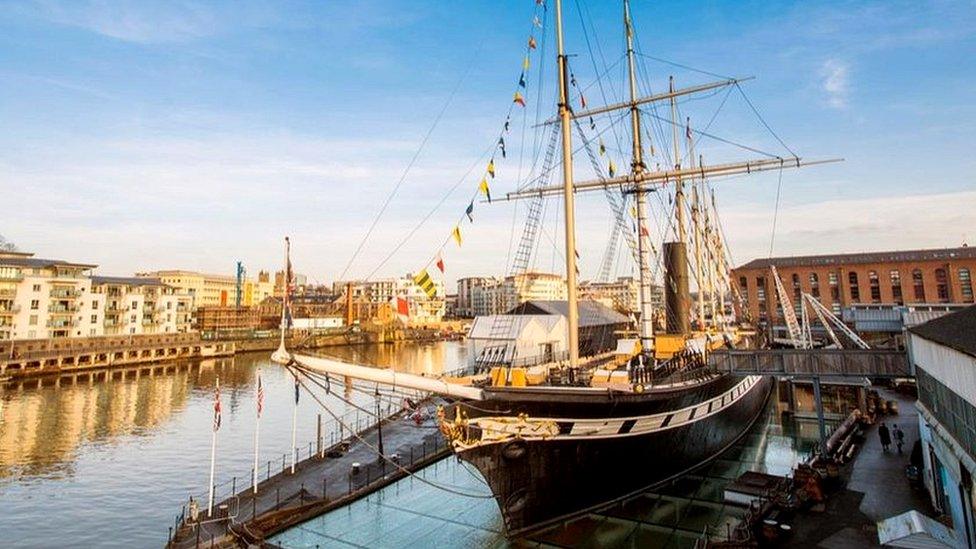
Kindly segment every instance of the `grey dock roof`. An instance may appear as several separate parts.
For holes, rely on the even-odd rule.
[[[974,305],[910,328],[909,331],[925,339],[951,348],[965,354],[976,357],[976,305]]]

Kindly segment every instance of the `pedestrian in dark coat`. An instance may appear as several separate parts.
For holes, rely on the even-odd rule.
[[[903,448],[905,433],[896,425],[894,425],[894,438],[897,448],[899,454],[903,454]]]
[[[878,430],[879,436],[883,450],[883,451],[887,452],[891,443],[891,435],[889,430],[887,426],[882,422]]]

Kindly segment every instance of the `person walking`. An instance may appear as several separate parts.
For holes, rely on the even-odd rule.
[[[879,427],[878,432],[883,451],[887,452],[891,443],[891,435],[889,429],[883,422]]]
[[[898,453],[900,456],[903,452],[904,437],[905,435],[903,431],[896,425],[894,425],[894,437],[897,448]]]

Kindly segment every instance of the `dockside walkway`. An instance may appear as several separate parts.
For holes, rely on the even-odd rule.
[[[405,412],[392,413],[382,424],[383,447],[387,459],[379,459],[375,450],[380,440],[375,423],[361,431],[358,438],[353,435],[329,447],[327,439],[322,450],[297,463],[293,475],[289,463],[275,465],[276,473],[262,471],[256,496],[248,478],[244,489],[215,505],[213,518],[206,517],[206,500],[196,502],[200,507],[197,523],[190,516],[188,504],[184,506],[175,522],[175,529],[167,546],[172,548],[236,546],[239,541],[257,542],[286,528],[337,507],[343,506],[387,485],[448,455],[449,450],[437,427],[433,403],[428,403],[426,418],[419,423]],[[354,471],[354,464],[359,464],[358,471]]]
[[[881,416],[864,432],[865,440],[849,469],[846,489],[829,497],[822,513],[806,513],[794,523],[793,546],[798,547],[820,547],[843,548],[880,547],[876,523],[913,509],[932,517],[931,505],[924,491],[912,488],[905,474],[905,467],[909,464],[912,447],[919,437],[915,399],[886,389],[878,389],[881,398],[898,402],[898,414]],[[895,424],[906,434],[903,452],[899,454],[894,442],[886,453],[882,450],[878,430],[881,421],[885,423],[893,433]]]

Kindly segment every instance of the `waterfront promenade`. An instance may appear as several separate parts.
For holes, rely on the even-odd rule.
[[[199,508],[198,522],[191,519],[188,501],[174,521],[175,530],[171,531],[169,547],[224,546],[236,546],[239,540],[248,543],[261,542],[268,536],[332,509],[343,506],[387,485],[448,455],[449,451],[437,428],[435,416],[436,403],[426,404],[425,420],[418,422],[401,411],[388,411],[382,426],[382,438],[386,459],[379,459],[375,450],[379,445],[380,433],[375,424],[365,425],[358,435],[343,437],[336,431],[323,435],[321,444],[308,445],[307,458],[297,463],[293,474],[286,454],[280,462],[266,462],[259,467],[259,483],[255,494],[249,478],[235,479],[229,490],[226,481],[218,492],[228,496],[215,504],[213,517],[207,518],[205,497],[195,500]]]

